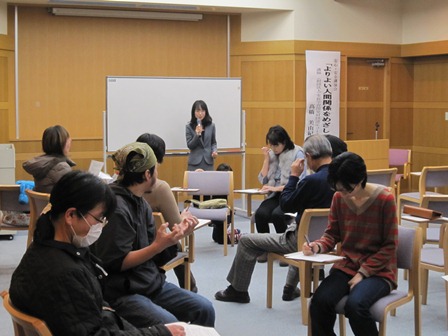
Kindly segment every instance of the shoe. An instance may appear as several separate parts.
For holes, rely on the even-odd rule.
[[[262,263],[266,263],[267,261],[267,253],[263,253],[263,254],[257,257],[257,262]]]
[[[319,272],[319,281],[320,281],[324,280],[325,276],[325,272],[324,269],[320,269]]]
[[[280,268],[281,267],[285,267],[289,266],[289,264],[285,262],[281,261],[279,263]]]
[[[244,292],[235,290],[230,284],[225,290],[218,291],[215,295],[215,299],[221,301],[229,302],[244,303],[249,303],[250,299],[249,295],[247,291]]]
[[[234,231],[234,243],[237,244],[241,238],[242,234],[240,230],[240,229],[235,228]],[[228,229],[227,234],[228,243],[231,243],[231,234],[230,229]]]
[[[283,289],[283,293],[282,298],[283,301],[291,301],[295,299],[296,298],[300,297],[301,293],[299,288],[288,285],[285,285]]]

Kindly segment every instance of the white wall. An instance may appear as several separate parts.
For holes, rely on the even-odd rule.
[[[448,40],[448,0],[403,0],[403,32],[402,43],[404,44]]]
[[[292,16],[288,13],[266,13],[262,14],[254,13],[243,14],[242,21],[242,41],[291,40],[305,40],[351,42],[386,43],[396,44],[401,43],[402,35],[401,6],[401,0],[294,0],[294,11]],[[290,36],[293,30],[293,37]]]

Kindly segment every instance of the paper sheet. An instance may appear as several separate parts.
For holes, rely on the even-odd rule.
[[[90,165],[88,171],[90,173],[96,176],[99,176],[99,174],[104,165],[104,163],[99,161],[93,160],[91,160]]]
[[[327,254],[317,254],[310,256],[306,256],[300,251],[301,252],[296,252],[284,255],[286,256],[284,257],[291,259],[308,261],[317,262],[335,262],[339,260],[344,259],[344,257],[335,255]]]
[[[266,194],[269,192],[264,190],[263,191],[257,188],[251,188],[253,189],[248,189],[234,190],[235,193],[252,194]]]
[[[174,323],[171,324],[173,324],[180,325],[184,327],[186,332],[186,336],[220,336],[219,334],[214,328],[201,326],[200,325],[188,324],[184,322],[178,322]]]

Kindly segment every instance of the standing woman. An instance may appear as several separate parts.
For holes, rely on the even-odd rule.
[[[263,184],[261,191],[266,191],[268,194],[267,198],[260,204],[254,215],[258,233],[269,233],[269,222],[273,223],[277,233],[284,233],[287,227],[287,217],[281,209],[279,203],[280,199],[280,195],[289,178],[291,169],[291,164],[297,159],[304,159],[305,157],[302,148],[294,144],[285,129],[281,126],[277,125],[270,128],[266,136],[266,146],[262,148],[264,159],[262,168],[258,176],[259,181]],[[306,174],[306,166],[300,178],[301,180]],[[264,262],[264,256],[258,260]]]
[[[188,170],[193,171],[197,169],[202,169],[206,171],[214,170],[214,160],[218,155],[217,150],[216,133],[215,126],[209,113],[208,108],[205,102],[201,100],[196,100],[193,105],[191,112],[191,120],[186,126],[186,140],[190,153],[188,159]]]
[[[71,139],[69,133],[63,126],[55,125],[45,129],[42,139],[42,147],[44,154],[23,163],[23,167],[25,171],[33,176],[35,183],[34,191],[45,193],[50,193],[54,185],[62,176],[71,171],[75,163],[68,158],[71,145]]]

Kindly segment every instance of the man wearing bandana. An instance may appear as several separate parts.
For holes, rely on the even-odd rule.
[[[125,146],[114,153],[112,157],[120,176],[111,187],[117,198],[117,209],[92,250],[103,260],[106,270],[109,274],[105,283],[104,297],[119,314],[136,326],[141,327],[162,323],[181,321],[212,327],[214,326],[215,316],[214,308],[209,300],[195,293],[180,288],[166,281],[165,273],[158,267],[163,264],[158,254],[192,232],[197,222],[196,218],[183,219],[182,223],[174,224],[170,232],[166,232],[167,224],[162,225],[158,231],[155,226],[151,208],[142,196],[154,186],[157,176],[156,158],[151,148],[145,143],[136,142]]]

